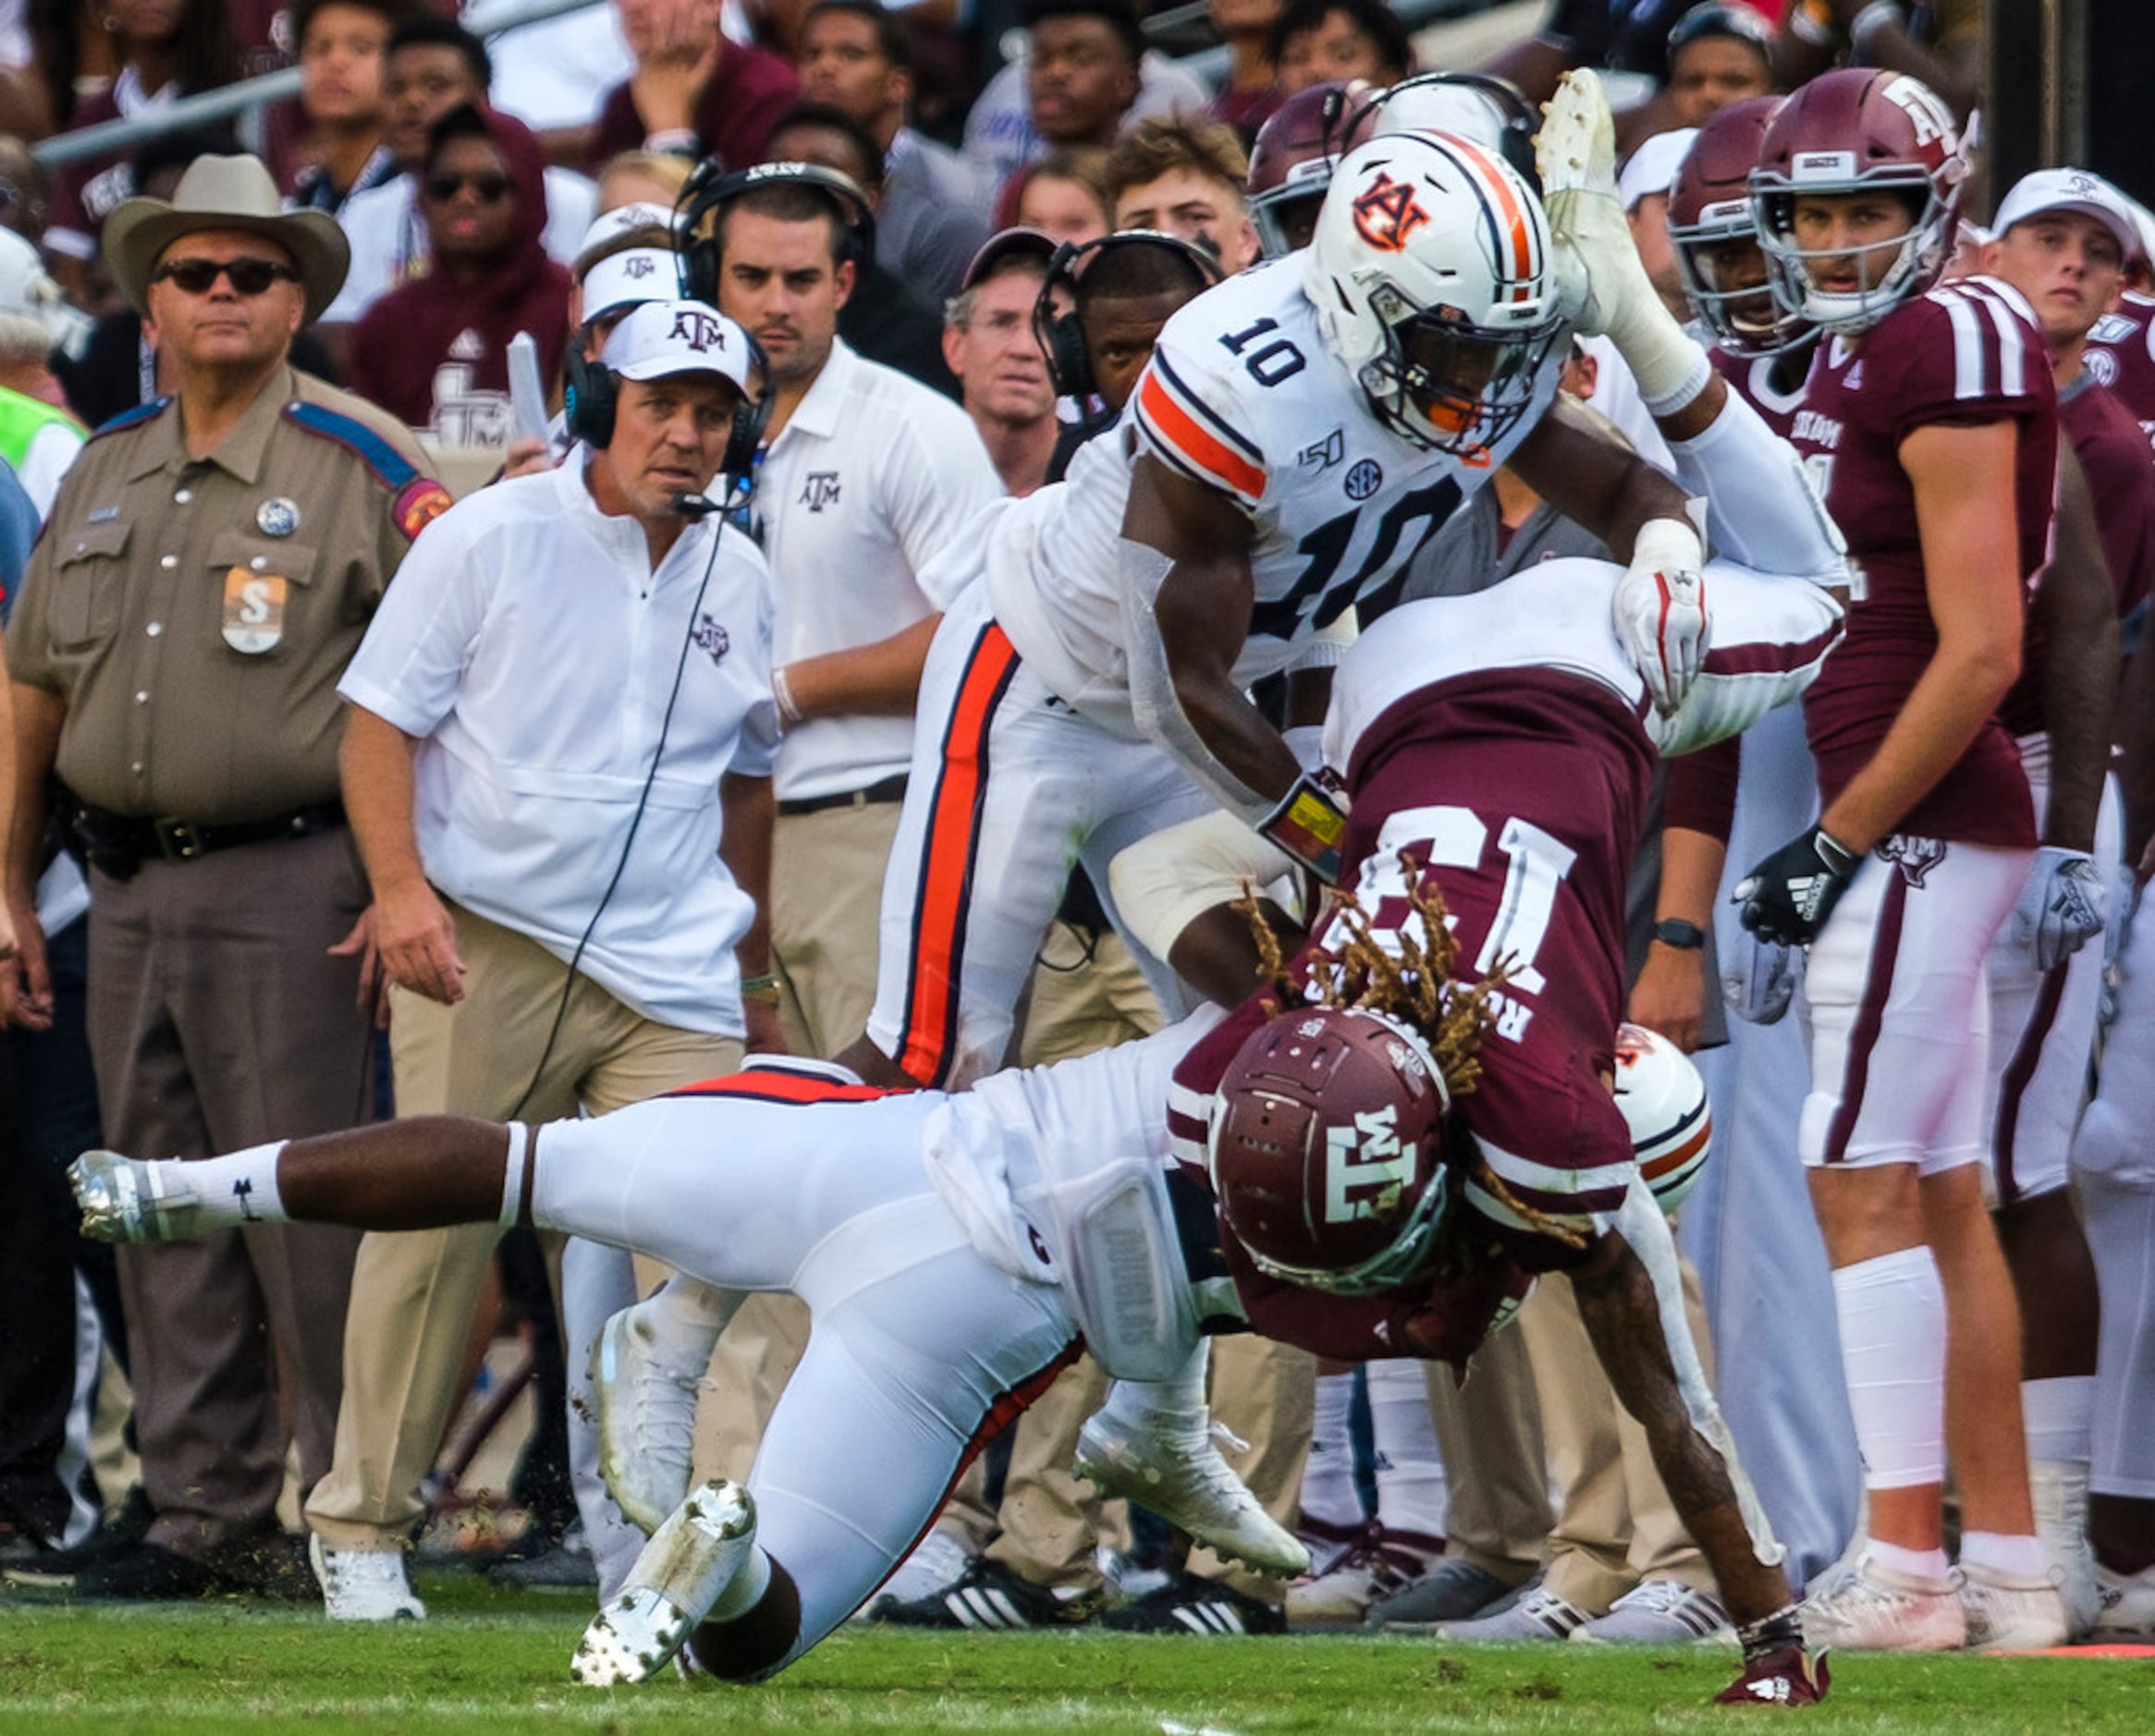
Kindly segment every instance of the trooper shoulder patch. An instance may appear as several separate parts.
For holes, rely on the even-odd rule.
[[[434,478],[419,477],[407,483],[395,497],[392,507],[393,520],[408,539],[415,539],[426,526],[447,510],[453,503],[452,497],[445,486]]]

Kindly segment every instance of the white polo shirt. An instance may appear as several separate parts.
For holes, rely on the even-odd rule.
[[[919,576],[931,559],[961,535],[978,510],[1002,495],[1001,483],[970,416],[948,398],[886,366],[862,359],[840,339],[793,414],[760,459],[751,507],[778,594],[775,662],[781,664],[882,641],[947,606],[952,598],[924,592]],[[912,759],[912,720],[908,716],[850,715],[812,719],[788,734],[778,756],[777,792],[782,801],[853,791],[907,771]]]
[[[769,776],[778,732],[769,691],[772,599],[765,562],[746,536],[728,529],[712,564],[716,520],[692,524],[653,572],[643,531],[632,518],[602,515],[583,481],[587,453],[579,446],[559,469],[480,490],[428,526],[408,554],[338,688],[341,695],[417,739],[415,829],[427,877],[444,895],[569,959],[620,862],[680,666],[682,678],[659,767],[618,883],[578,968],[641,1015],[680,1029],[744,1035],[734,947],[751,923],[753,905],[719,859],[721,775]]]

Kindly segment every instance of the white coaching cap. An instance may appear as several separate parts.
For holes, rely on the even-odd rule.
[[[609,336],[601,357],[606,369],[622,379],[644,381],[692,373],[714,373],[729,381],[745,395],[753,396],[752,341],[736,323],[704,302],[681,300],[645,302],[632,310]]]
[[[2127,262],[2143,253],[2146,242],[2131,204],[2107,179],[2088,172],[2068,166],[2034,171],[2014,184],[1997,208],[1991,226],[1992,235],[2002,237],[2014,225],[2054,211],[2070,211],[2089,216],[2111,231]]]

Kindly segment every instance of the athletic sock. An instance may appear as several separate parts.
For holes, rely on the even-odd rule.
[[[194,1194],[198,1202],[198,1229],[232,1228],[251,1222],[282,1223],[290,1221],[282,1204],[276,1179],[277,1162],[288,1141],[255,1146],[220,1157],[170,1164],[177,1182]]]
[[[718,1339],[740,1302],[738,1294],[721,1291],[697,1279],[678,1272],[637,1307],[649,1329],[655,1355],[661,1366],[677,1369],[692,1368],[700,1372],[709,1362]]]
[[[1366,1363],[1367,1390],[1372,1422],[1378,1519],[1386,1529],[1437,1540],[1446,1534],[1447,1501],[1445,1472],[1438,1446],[1423,1365],[1414,1361],[1394,1360]]]
[[[1163,1419],[1203,1424],[1206,1415],[1206,1384],[1209,1368],[1209,1341],[1200,1339],[1193,1354],[1176,1374],[1164,1380],[1149,1382],[1116,1380],[1101,1410],[1112,1419],[1130,1425],[1149,1426]]]
[[[2027,1579],[2045,1579],[2048,1564],[2040,1541],[2034,1535],[2014,1535],[1971,1531],[1962,1534],[1959,1561],[1964,1568],[1977,1568],[1995,1574]]]
[[[1365,1518],[1353,1477],[1353,1454],[1349,1425],[1354,1378],[1353,1370],[1319,1375],[1316,1378],[1311,1437],[1300,1490],[1299,1504],[1303,1520],[1338,1530],[1359,1526]]]
[[[1949,1572],[1949,1563],[1943,1548],[1925,1550],[1904,1547],[1873,1539],[1866,1545],[1865,1558],[1873,1564],[1906,1577],[1935,1584],[1944,1582]]]
[[[771,1559],[759,1544],[750,1550],[741,1569],[719,1594],[704,1618],[706,1621],[723,1622],[737,1619],[762,1599],[771,1582]]]
[[[2029,1460],[2063,1461],[2086,1469],[2091,1455],[2096,1379],[2090,1375],[2023,1381],[2022,1394],[2026,1436]]]

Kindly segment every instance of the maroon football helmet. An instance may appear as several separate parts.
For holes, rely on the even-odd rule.
[[[1869,68],[1844,68],[1821,74],[1788,97],[1767,128],[1750,181],[1757,228],[1776,298],[1788,312],[1827,329],[1852,335],[1867,330],[1935,283],[1953,255],[1959,205],[1968,168],[1952,111],[1928,86],[1908,75]],[[1883,189],[1906,199],[1914,217],[1891,264],[1872,282],[1859,282],[1853,291],[1826,291],[1816,286],[1811,263],[1842,257],[1836,252],[1813,253],[1798,247],[1794,231],[1794,206],[1803,194],[1847,195]]]
[[[1809,337],[1814,327],[1781,308],[1771,293],[1758,243],[1749,184],[1768,127],[1783,102],[1778,95],[1742,100],[1717,112],[1698,132],[1671,185],[1667,223],[1684,287],[1696,313],[1725,351],[1749,357],[1779,354]]]
[[[1346,151],[1349,123],[1369,97],[1372,88],[1362,79],[1320,81],[1291,96],[1264,123],[1253,143],[1245,186],[1248,205],[1266,258],[1278,257],[1307,244],[1337,158]]]
[[[1342,1295],[1370,1295],[1396,1289],[1428,1264],[1446,1195],[1444,1120],[1451,1097],[1428,1048],[1409,1027],[1376,1013],[1311,1008],[1279,1016],[1251,1034],[1231,1061],[1215,1095],[1207,1162],[1223,1222],[1264,1273],[1299,1286]]]

